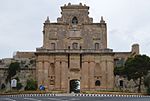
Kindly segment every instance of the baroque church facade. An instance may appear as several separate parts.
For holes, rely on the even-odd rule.
[[[43,46],[36,49],[36,52],[17,52],[13,59],[21,60],[25,59],[29,59],[28,63],[31,68],[27,69],[23,68],[22,71],[23,78],[29,77],[34,77],[38,83],[38,87],[42,85],[46,88],[47,91],[57,90],[59,91],[70,92],[71,82],[74,80],[80,81],[80,91],[103,90],[112,90],[119,86],[118,79],[115,78],[114,73],[114,69],[121,61],[125,61],[128,57],[133,56],[139,54],[139,45],[137,44],[132,45],[131,51],[127,52],[115,52],[107,47],[107,25],[102,16],[99,22],[93,24],[93,18],[89,17],[89,6],[84,5],[80,3],[79,5],[74,5],[70,3],[61,7],[61,17],[57,17],[57,22],[51,22],[48,16],[44,23],[43,32]],[[7,71],[7,68],[1,68],[4,63],[0,61],[0,70],[1,74],[4,74],[5,71]],[[35,65],[31,65],[31,62],[29,62],[31,59],[35,61]],[[0,78],[4,78],[4,75],[1,75],[0,74]],[[4,81],[0,80],[1,85]],[[26,71],[28,71],[28,76],[26,72]],[[30,73],[31,69],[33,71]]]
[[[70,3],[61,7],[61,17],[57,18],[57,23],[52,23],[48,17],[44,24],[43,33],[43,46],[37,49],[35,53],[36,57],[36,70],[38,85],[44,85],[47,90],[60,90],[68,92],[70,91],[70,85],[72,80],[76,80],[80,81],[80,91],[101,90],[110,90],[114,89],[115,85],[114,69],[116,60],[121,59],[126,59],[133,54],[139,54],[139,48],[138,44],[134,44],[131,52],[115,52],[111,49],[107,48],[107,25],[101,16],[101,21],[97,23],[93,23],[93,18],[89,17],[89,6],[83,5],[81,3],[78,5],[73,5]]]

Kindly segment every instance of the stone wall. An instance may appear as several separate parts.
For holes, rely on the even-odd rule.
[[[134,92],[138,93],[138,88],[137,84],[139,84],[139,80],[134,81],[132,80],[133,79],[129,80],[127,78],[120,76],[116,75],[115,78],[115,86],[114,90],[128,92]],[[145,88],[144,83],[142,80],[141,88],[141,92],[145,93],[146,91],[146,86]]]
[[[35,58],[35,56],[34,52],[21,52],[17,51],[13,57],[14,58],[26,58],[30,59],[31,58]]]
[[[17,73],[13,78],[12,76],[12,80],[14,78],[19,78],[19,82],[23,85],[22,91],[26,85],[26,81],[29,79],[33,79],[36,80],[36,72],[35,63],[35,59],[21,58],[11,58],[7,59],[2,59],[1,63],[0,64],[0,90],[2,86],[3,83],[6,87],[5,91],[6,90],[10,90],[10,85],[7,81],[6,83],[6,80],[8,73],[7,74],[9,66],[12,62],[19,62],[20,64],[21,70],[18,72]]]

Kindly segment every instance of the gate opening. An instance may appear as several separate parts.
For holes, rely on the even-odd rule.
[[[80,80],[79,80],[73,79],[75,80],[70,80],[70,93],[80,93]]]

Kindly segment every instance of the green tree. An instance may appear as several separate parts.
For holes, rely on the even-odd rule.
[[[122,67],[115,67],[114,71],[114,75],[118,75],[122,76],[125,75],[124,71],[125,73],[124,68],[124,66],[120,66]]]
[[[17,86],[16,89],[19,90],[24,86],[19,82],[17,82]]]
[[[12,62],[9,66],[7,73],[8,71],[8,73],[6,81],[9,81],[10,83],[11,78],[16,75],[17,71],[20,71],[20,63],[18,62]]]
[[[27,79],[27,83],[25,89],[26,90],[37,90],[37,81],[36,81],[32,79],[28,80]]]
[[[146,76],[148,74],[148,70],[150,70],[150,58],[148,56],[144,55],[136,55],[135,57],[129,58],[126,60],[124,70],[124,74],[127,76],[128,80],[134,79],[132,80],[136,81],[139,80],[139,83],[137,84],[138,88],[138,92],[141,92],[141,87],[142,77]]]

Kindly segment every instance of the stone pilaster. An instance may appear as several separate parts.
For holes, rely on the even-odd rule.
[[[61,78],[60,75],[61,77],[60,73],[61,75],[60,68],[60,62],[58,61],[56,61],[55,66],[55,86],[56,90],[60,90],[61,88],[60,84],[61,80]]]
[[[107,87],[107,73],[106,69],[107,71],[106,66],[106,60],[104,59],[103,58],[101,62],[102,70],[102,74],[101,87],[102,89],[106,89]]]
[[[89,73],[89,79],[90,83],[89,81],[90,85],[90,88],[91,90],[94,89],[95,85],[94,78],[94,71],[95,63],[94,62],[90,62]]]
[[[37,67],[38,79],[38,86],[43,85],[44,80],[43,73],[43,62],[39,61],[38,60]]]
[[[67,93],[68,83],[68,69],[67,65],[68,65],[66,61],[63,61],[61,64],[61,89],[66,91]]]
[[[48,77],[48,73],[49,63],[50,62],[46,61],[44,63],[44,76],[43,74],[44,78],[44,85],[47,90],[48,88],[49,82]]]
[[[82,70],[82,74],[81,85],[81,89],[84,89],[82,90],[86,89],[85,90],[88,89],[88,62],[84,62],[83,65]]]
[[[114,69],[114,65],[112,60],[109,60],[107,63],[107,69],[108,75],[107,73],[107,78],[108,82],[107,80],[108,88],[109,89],[113,89],[114,87],[114,72],[113,74]]]

